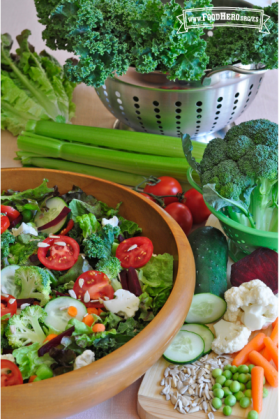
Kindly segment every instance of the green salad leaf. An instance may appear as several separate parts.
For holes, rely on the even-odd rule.
[[[13,351],[13,355],[15,358],[21,372],[23,379],[27,379],[34,375],[38,367],[42,364],[49,366],[54,363],[54,359],[48,354],[46,354],[41,357],[39,357],[38,353],[38,349],[42,346],[38,343],[34,343],[28,346],[23,346]]]

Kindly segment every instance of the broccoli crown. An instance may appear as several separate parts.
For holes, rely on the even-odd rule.
[[[103,259],[98,262],[95,267],[95,269],[101,272],[105,273],[110,280],[117,278],[122,268],[121,267],[121,263],[119,259],[115,257],[110,257],[107,259]]]
[[[35,305],[24,308],[19,315],[15,315],[10,318],[8,322],[8,326],[6,330],[6,336],[10,345],[14,348],[16,348],[32,343],[36,342],[42,344],[46,336],[42,327],[44,326],[44,321],[47,315],[47,314],[42,307]]]
[[[15,243],[15,237],[11,234],[9,230],[6,230],[5,232],[1,234],[1,259],[2,259],[8,256],[10,252],[10,245]]]
[[[121,232],[120,228],[118,226],[114,227],[108,223],[100,230],[96,233],[89,235],[83,242],[84,248],[84,252],[89,258],[106,259],[111,255],[111,251],[112,245],[115,239]]]
[[[278,155],[276,150],[270,147],[263,145],[258,145],[247,151],[246,155],[241,158],[238,162],[238,165],[241,171],[241,172],[254,179],[256,182],[261,181],[262,178],[271,181],[277,180],[278,176]]]
[[[23,266],[16,270],[14,280],[15,284],[20,287],[20,292],[17,298],[34,298],[40,301],[40,305],[43,306],[49,301],[51,289],[51,279],[49,273],[45,270],[39,267],[33,266]]]
[[[227,159],[226,148],[227,146],[225,142],[220,138],[215,138],[209,142],[204,152],[202,160],[200,163],[201,174],[202,172],[203,174],[206,170],[210,170],[215,166],[221,162]]]
[[[244,122],[231,128],[227,133],[225,137],[225,141],[228,142],[235,141],[239,136],[243,135],[249,137],[253,142],[256,145],[262,144],[273,148],[278,148],[278,126],[277,124],[265,119],[258,119]]]

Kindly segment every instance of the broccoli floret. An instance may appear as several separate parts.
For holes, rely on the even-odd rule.
[[[9,255],[10,251],[10,245],[15,243],[15,237],[11,234],[9,230],[6,230],[5,232],[1,234],[1,259],[5,258]]]
[[[224,138],[226,142],[234,142],[238,138],[243,135],[251,139],[254,145],[262,144],[277,149],[278,145],[278,126],[277,124],[265,119],[260,119],[256,120],[253,120],[242,123],[233,127],[229,130]]]
[[[17,298],[34,298],[40,301],[40,305],[43,306],[49,301],[51,289],[51,281],[49,273],[45,270],[39,267],[31,266],[23,266],[16,270],[14,280],[15,284],[20,287],[20,292]]]
[[[205,150],[203,156],[203,158],[200,164],[201,173],[204,173],[205,171],[210,170],[215,166],[221,162],[227,159],[226,149],[227,147],[225,141],[220,138],[214,138],[214,139],[210,141]]]
[[[110,280],[117,278],[122,268],[121,267],[121,263],[119,259],[115,257],[110,257],[107,259],[103,259],[98,262],[95,267],[95,269],[101,272],[105,273]]]
[[[90,258],[105,259],[111,255],[111,251],[112,245],[115,239],[121,232],[120,227],[114,227],[108,223],[100,230],[96,233],[89,235],[83,242],[85,255]]]
[[[227,145],[226,144],[226,149],[228,158],[233,159],[231,160],[237,161],[246,154],[249,149],[253,149],[254,145],[254,143],[250,138],[245,135],[241,135],[239,136],[234,138],[233,141],[229,141]]]
[[[10,345],[14,348],[18,348],[26,345],[30,343],[38,343],[42,344],[46,336],[43,329],[45,319],[47,315],[43,308],[34,304],[33,306],[29,306],[22,310],[20,314],[12,316],[9,320],[7,329],[6,330],[6,336],[8,339]]]

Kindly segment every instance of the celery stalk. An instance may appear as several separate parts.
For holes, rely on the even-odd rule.
[[[165,136],[120,130],[111,129],[67,124],[61,124],[50,121],[40,121],[30,120],[26,126],[26,131],[32,132],[41,136],[77,142],[95,146],[101,146],[115,149],[138,152],[140,153],[164,156],[168,157],[185,158],[182,147],[181,139],[169,136]],[[193,147],[193,154],[198,161],[201,161],[206,144],[192,141]]]

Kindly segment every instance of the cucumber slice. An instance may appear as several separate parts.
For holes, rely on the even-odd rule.
[[[44,212],[38,212],[35,217],[34,221],[37,227],[37,228],[42,227],[47,224],[54,220],[59,216],[64,207],[68,207],[64,200],[58,197],[54,197],[47,200],[46,205],[49,209],[48,211]],[[52,226],[42,230],[40,231],[47,234],[54,234],[61,230],[65,224],[67,219],[67,215],[56,224]]]
[[[47,313],[47,316],[45,320],[45,324],[55,330],[62,332],[66,329],[67,324],[72,318],[67,312],[68,307],[73,306],[77,308],[78,312],[75,318],[80,321],[82,321],[83,317],[87,314],[87,310],[84,304],[80,301],[76,299],[69,297],[60,297],[54,299],[47,303],[44,309]]]
[[[224,314],[227,306],[225,301],[221,298],[213,294],[209,293],[203,293],[199,294],[194,294],[192,302],[188,314],[185,321],[187,323],[195,323],[206,324],[214,322],[221,318]]]
[[[184,330],[180,330],[171,343],[163,355],[165,359],[172,363],[179,364],[184,364],[193,362],[203,356],[205,344],[202,338],[198,334]]]
[[[210,353],[211,351],[211,346],[212,342],[215,338],[214,335],[208,327],[204,325],[200,324],[184,324],[181,329],[182,330],[193,332],[199,335],[204,340],[205,344],[204,355]]]
[[[15,272],[21,266],[15,265],[10,265],[1,270],[1,292],[4,294],[8,293],[8,294],[14,296],[12,297],[17,298],[21,291],[21,287],[15,284],[14,280]]]

